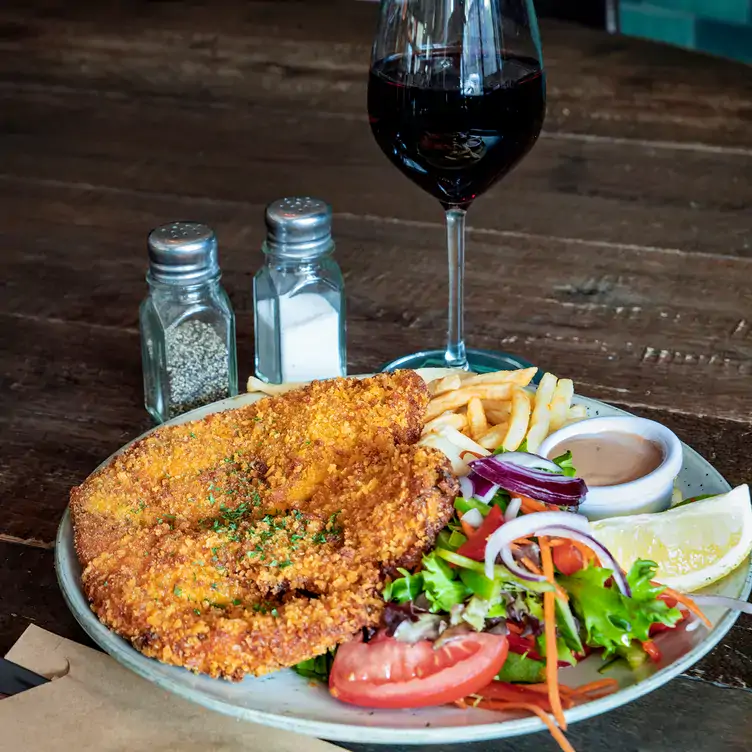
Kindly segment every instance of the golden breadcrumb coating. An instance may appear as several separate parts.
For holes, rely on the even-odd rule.
[[[238,679],[249,673],[259,675],[306,660],[349,638],[360,629],[377,623],[384,605],[380,593],[385,577],[397,567],[416,565],[450,517],[458,485],[443,454],[417,445],[428,399],[425,383],[414,372],[406,371],[363,379],[335,379],[179,426],[165,427],[137,443],[71,493],[76,549],[84,566],[83,587],[98,618],[148,656],[215,676]]]

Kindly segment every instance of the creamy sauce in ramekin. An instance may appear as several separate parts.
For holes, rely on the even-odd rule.
[[[633,433],[611,431],[585,435],[579,435],[562,441],[548,452],[548,457],[553,458],[570,451],[572,455],[572,462],[577,471],[577,476],[583,478],[589,487],[611,486],[631,482],[644,477],[658,468],[664,460],[664,451],[660,444]]]

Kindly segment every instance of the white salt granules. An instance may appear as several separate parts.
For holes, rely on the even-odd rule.
[[[339,314],[326,298],[316,293],[302,293],[290,296],[279,296],[278,301],[279,314],[278,333],[275,325],[273,304],[270,299],[258,301],[257,315],[258,339],[260,350],[257,354],[260,373],[270,374],[276,371],[277,343],[279,347],[280,381],[285,382],[305,381],[343,376],[344,370],[340,353],[342,349]]]

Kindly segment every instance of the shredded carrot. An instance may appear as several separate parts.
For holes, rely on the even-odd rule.
[[[570,539],[569,541],[580,553],[583,557],[583,561],[589,564],[594,561],[597,561],[599,565],[600,563],[597,559],[595,552],[590,548],[582,543],[578,541],[572,540]]]
[[[474,535],[476,531],[476,529],[462,519],[460,519],[460,522],[463,532],[468,539]]]
[[[532,684],[526,684],[525,688],[530,691],[547,694],[548,692],[548,685],[545,683],[536,683]],[[560,691],[563,695],[563,690],[568,688],[564,685],[560,685]]]
[[[675,599],[679,603],[683,604],[687,609],[701,620],[708,628],[712,628],[712,623],[697,605],[686,595],[678,592],[666,586],[663,594]]]
[[[481,459],[483,455],[480,455],[477,453],[470,450],[465,450],[461,452],[460,453],[460,458],[464,460],[466,455],[470,455],[473,459]]]
[[[564,731],[567,727],[566,720],[563,713],[558,683],[558,654],[556,636],[555,607],[555,593],[547,590],[544,594],[544,618],[546,657],[546,678],[549,689],[549,699],[553,714],[558,724]],[[544,576],[551,582],[554,582],[554,568],[551,550],[546,536],[540,536],[539,541]]]
[[[522,634],[523,628],[518,625],[508,621],[507,623],[507,627],[509,631],[515,634],[520,635]]]
[[[514,543],[517,545],[527,545],[532,543],[531,539],[528,537],[523,537],[515,540]]]
[[[498,700],[515,702],[520,701],[536,704],[544,710],[551,712],[550,701],[545,694],[535,689],[531,689],[528,685],[515,684],[494,680],[484,688],[478,691],[478,696],[484,700]],[[574,705],[574,699],[563,698],[562,706],[568,709]]]
[[[577,699],[597,699],[612,693],[618,689],[618,682],[614,679],[608,678],[589,683],[570,690],[570,697]]]
[[[527,556],[523,556],[520,561],[524,565],[532,572],[538,575],[542,575],[542,572],[538,566],[531,560]]]
[[[520,560],[521,563],[528,568],[528,570],[537,575],[543,575],[543,573],[535,563],[524,555]],[[557,595],[561,600],[568,601],[568,596],[565,590],[554,581],[553,577],[547,578],[554,586]]]
[[[525,496],[521,496],[521,511],[526,514],[531,513],[548,511],[548,507],[543,503]]]
[[[531,703],[519,702],[510,702],[494,700],[482,700],[474,706],[477,707],[492,710],[506,711],[507,710],[526,710],[535,714],[546,724],[552,736],[560,746],[562,752],[576,752],[562,732],[552,721],[545,711],[536,705]]]

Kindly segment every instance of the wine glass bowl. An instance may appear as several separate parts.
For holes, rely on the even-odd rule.
[[[545,83],[537,25],[531,0],[382,0],[378,32],[374,43],[368,90],[369,121],[374,136],[382,151],[405,175],[439,201],[447,213],[450,295],[447,351],[428,354],[433,363],[465,368],[469,367],[462,334],[462,282],[464,259],[464,220],[466,208],[522,159],[538,138],[545,114]],[[414,367],[426,359],[425,352],[415,362],[401,357],[399,365]],[[520,358],[503,364],[503,355],[499,368],[518,367]],[[482,369],[490,369],[487,350]]]

